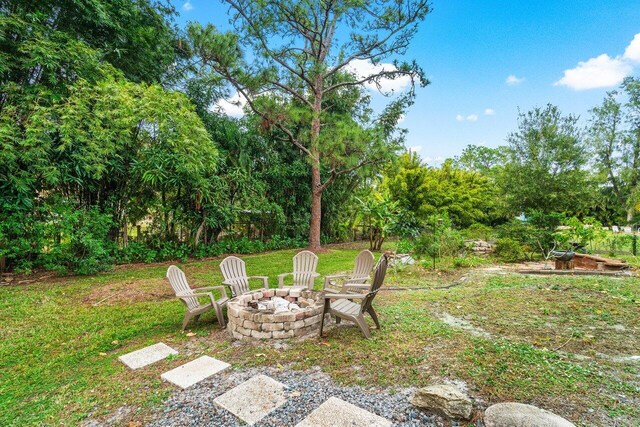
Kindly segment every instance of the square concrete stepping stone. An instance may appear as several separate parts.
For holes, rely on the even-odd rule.
[[[225,393],[213,400],[218,405],[232,413],[250,425],[254,424],[285,403],[287,399],[285,395],[285,386],[281,383],[265,375],[257,375]]]
[[[231,366],[229,364],[208,356],[203,356],[162,374],[161,378],[174,384],[184,389],[189,387]]]
[[[386,419],[345,401],[335,397],[331,397],[308,415],[306,418],[296,425],[296,427],[389,427],[393,424]]]
[[[163,343],[159,343],[128,353],[119,357],[118,359],[130,368],[135,370],[164,359],[170,355],[177,354],[179,353],[170,347]]]

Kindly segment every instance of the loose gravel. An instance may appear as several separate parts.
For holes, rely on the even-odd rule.
[[[257,374],[265,374],[286,385],[289,398],[286,403],[255,424],[256,427],[287,427],[294,426],[330,397],[335,396],[392,421],[394,426],[409,427],[455,426],[460,425],[449,420],[446,422],[438,416],[416,408],[407,401],[415,389],[407,388],[392,390],[366,389],[359,387],[343,387],[334,383],[331,378],[317,367],[308,371],[291,371],[286,369],[266,368],[256,368],[238,371],[228,370],[203,381],[185,390],[176,390],[163,405],[164,407],[148,425],[157,427],[180,426],[209,426],[232,427],[246,425],[229,412],[216,405],[213,399]]]

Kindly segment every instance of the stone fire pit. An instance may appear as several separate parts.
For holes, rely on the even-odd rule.
[[[232,299],[228,302],[228,329],[234,338],[239,340],[272,339],[282,339],[305,336],[318,331],[322,315],[324,302],[320,292],[305,290],[298,288],[279,288],[281,289],[258,290],[243,294]]]

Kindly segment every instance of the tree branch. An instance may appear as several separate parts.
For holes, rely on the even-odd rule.
[[[247,103],[253,112],[260,116],[265,120],[271,122],[271,118],[265,113],[257,108],[253,99],[249,95],[246,91],[238,82],[231,78],[230,73],[227,72],[225,76],[241,95],[246,99]],[[308,149],[298,141],[290,130],[283,125],[278,121],[272,122],[283,132],[286,134],[289,139],[289,141],[304,152],[309,156],[313,158],[312,154],[309,149]],[[222,70],[219,71],[222,73]]]
[[[313,87],[312,83],[303,73],[299,73],[285,61],[274,55],[273,50],[269,48],[264,36],[253,20],[249,17],[240,5],[236,2],[232,0],[225,0],[243,18],[246,23],[252,30],[253,35],[259,40],[262,47],[269,57],[293,74],[297,76],[304,81],[311,87]]]
[[[331,169],[331,175],[320,187],[320,191],[324,191],[338,176],[346,174],[354,171],[367,165],[375,164],[377,162],[373,160],[365,160],[352,167],[338,171],[336,171],[335,167]]]

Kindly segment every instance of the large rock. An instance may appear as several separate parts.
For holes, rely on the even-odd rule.
[[[559,416],[550,412],[531,405],[509,402],[511,403],[501,403],[493,405],[486,409],[484,419],[486,427],[575,427],[574,424]]]
[[[447,385],[431,385],[420,389],[416,392],[411,401],[413,405],[431,410],[442,414],[450,418],[469,419],[472,412],[472,401],[463,393],[453,386]]]

